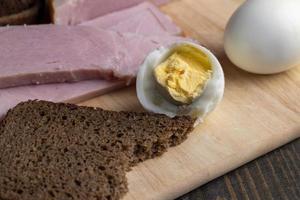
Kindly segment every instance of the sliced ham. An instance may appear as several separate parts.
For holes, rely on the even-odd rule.
[[[71,102],[75,103],[100,95],[107,93],[114,90],[126,86],[125,82],[121,81],[90,80],[74,83],[70,83],[50,84],[34,86],[24,86],[16,87],[12,88],[0,89],[0,119],[7,111],[9,109],[13,107],[21,101],[25,101],[31,99],[39,99],[52,101],[57,102]],[[161,25],[157,23],[156,26],[151,29],[144,29],[148,27],[142,26],[139,29],[133,26],[134,27],[128,31],[133,31],[133,29],[136,33],[143,34],[148,33],[149,35],[158,33],[157,29],[161,30],[160,27]],[[122,31],[122,26],[117,25],[111,30]],[[143,22],[145,18],[139,18],[139,21],[134,21],[137,23],[131,23],[137,25],[142,23],[139,22]],[[104,25],[108,29],[110,29],[110,22]],[[172,29],[168,29],[170,33]],[[139,5],[138,7],[143,7]],[[154,15],[159,16],[154,13]],[[162,26],[167,28],[167,26]],[[116,23],[112,23],[112,25]]]
[[[162,45],[166,45],[184,39],[179,37],[163,36],[150,36],[146,37],[134,34],[121,34],[117,32],[107,31],[85,26],[67,26],[45,25],[38,26],[16,27],[6,27],[0,28],[0,88],[4,88],[25,85],[36,84],[72,82],[86,80],[103,78],[109,80],[116,78],[130,81],[137,73],[138,67],[148,53],[154,49]]]
[[[96,18],[92,20],[81,23],[81,25],[85,25],[90,26],[117,31],[124,33],[127,32],[146,35],[159,35],[164,34],[179,35],[181,32],[180,28],[173,23],[170,17],[161,12],[157,7],[147,1],[136,6],[126,9],[119,11],[114,12],[101,17]]]
[[[116,11],[128,8],[136,5],[142,2],[144,2],[147,0],[49,0],[52,2],[53,12],[53,20],[55,24],[71,25],[75,25],[85,21],[87,21],[106,14]],[[153,0],[151,1],[157,5],[160,5],[168,2],[168,0]]]
[[[30,99],[33,100],[38,99],[42,100],[46,100],[56,102],[67,102],[76,103],[89,98],[104,94],[122,87],[126,84],[121,81],[119,81],[91,80],[93,81],[84,81],[76,83],[53,84],[49,84],[36,86],[24,86],[4,89],[0,89],[0,120],[8,110],[16,105],[20,102],[25,101]]]

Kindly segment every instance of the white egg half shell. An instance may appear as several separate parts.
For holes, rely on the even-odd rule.
[[[223,97],[225,81],[224,80],[224,76],[222,68],[218,60],[209,50],[204,47],[194,43],[190,42],[179,42],[167,47],[161,47],[155,50],[148,55],[139,69],[137,77],[136,85],[137,95],[140,102],[145,109],[151,112],[163,114],[172,117],[183,115],[188,115],[192,117],[197,119],[195,125],[203,121],[204,117],[213,110]],[[157,83],[153,71],[156,66],[162,62],[171,54],[173,49],[177,48],[181,45],[190,45],[198,49],[202,52],[207,55],[212,65],[212,71],[213,71],[211,79],[207,83],[201,96],[197,98],[194,102],[188,105],[176,105],[168,100],[159,90],[157,87]]]

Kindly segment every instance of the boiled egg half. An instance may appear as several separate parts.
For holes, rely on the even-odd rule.
[[[211,112],[222,99],[224,91],[224,76],[222,68],[216,57],[206,48],[198,44],[191,42],[179,42],[167,47],[161,47],[155,50],[148,55],[143,63],[140,67],[137,77],[136,88],[139,101],[146,110],[156,113],[164,114],[170,117],[184,115],[188,115],[195,119],[195,124],[201,122],[207,114]]]

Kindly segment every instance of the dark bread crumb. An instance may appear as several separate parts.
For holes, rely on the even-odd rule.
[[[44,7],[46,1],[36,0],[1,0],[0,3],[0,26],[13,25],[19,25],[28,24],[26,25],[35,24],[41,22],[41,18],[43,17],[42,11]]]
[[[146,113],[124,112],[116,112],[103,110],[99,108],[82,107],[71,104],[55,103],[43,101],[29,101],[20,104],[10,111],[0,124],[0,199],[94,199],[119,199],[127,192],[126,170],[139,162],[162,154],[168,147],[176,145],[185,140],[193,125],[193,121],[188,117],[177,117],[172,119],[162,115]]]
[[[0,3],[0,17],[4,16],[18,13],[30,8],[36,4],[39,0],[1,0]]]

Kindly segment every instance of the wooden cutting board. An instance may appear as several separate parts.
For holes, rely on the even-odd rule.
[[[219,59],[224,69],[226,80],[226,86],[224,99],[214,112],[207,118],[205,122],[197,127],[183,144],[171,149],[160,158],[149,160],[140,164],[127,174],[129,185],[129,192],[123,200],[173,199],[255,158],[300,136],[300,66],[281,74],[265,76],[250,74],[240,70],[231,64],[224,54],[222,38],[225,25],[230,16],[242,1],[238,0],[176,0],[161,8],[167,13],[185,30],[186,34],[198,40],[204,45],[213,50]],[[132,87],[83,102],[81,105],[96,106],[112,110],[142,110],[135,93],[136,88]]]

